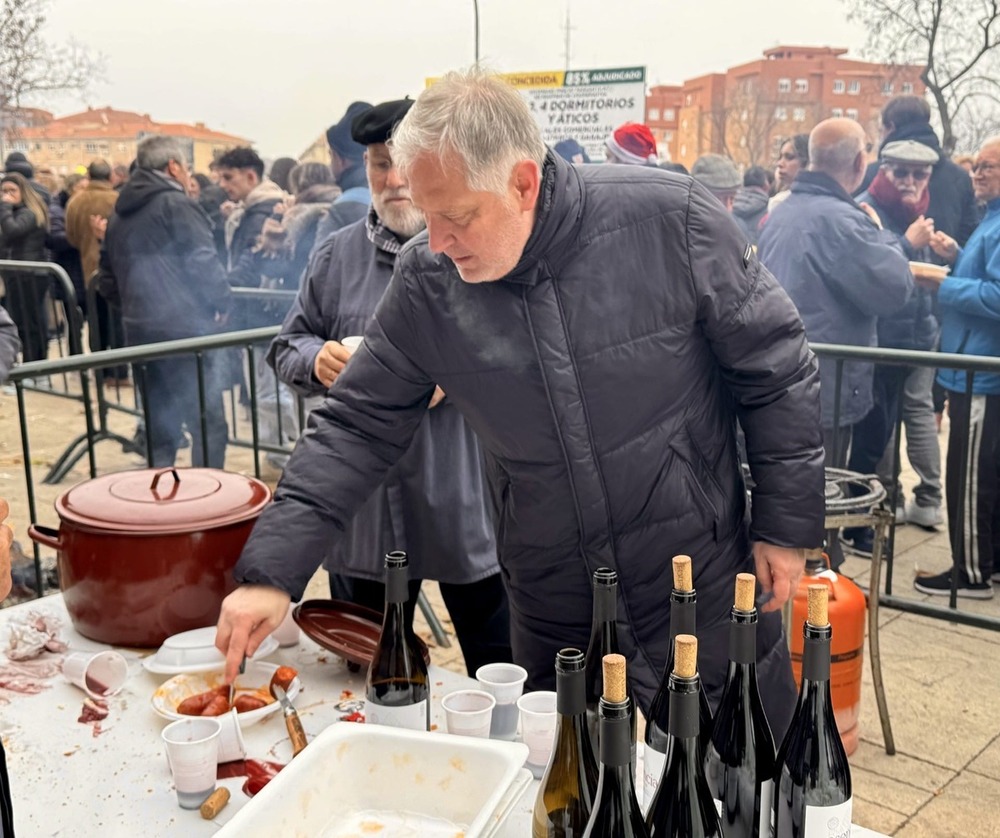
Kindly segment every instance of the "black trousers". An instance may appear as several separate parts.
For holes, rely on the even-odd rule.
[[[509,625],[509,607],[501,574],[498,572],[482,580],[466,584],[438,583],[464,657],[468,674],[473,677],[480,666],[495,662],[512,662]],[[345,599],[383,613],[385,601],[385,588],[382,583],[371,580],[347,577],[330,573],[331,595],[337,599]],[[409,599],[404,607],[407,624],[411,626],[422,580],[409,580]]]
[[[973,583],[989,583],[992,573],[1000,570],[1000,395],[972,395],[948,390],[950,426],[945,481],[949,536],[951,541],[953,562],[965,579]],[[970,436],[965,464],[966,479],[960,483],[960,472],[963,466],[961,443],[967,427]],[[963,503],[961,518],[958,509],[960,498]]]
[[[7,272],[4,276],[6,291],[4,304],[16,325],[22,345],[22,358],[24,362],[43,360],[47,358],[48,340],[44,299],[49,286],[49,277],[38,274]]]

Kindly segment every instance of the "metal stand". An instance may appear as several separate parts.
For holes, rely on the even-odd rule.
[[[421,588],[418,594],[417,600],[417,604],[428,624],[437,644],[444,648],[451,648],[451,642],[442,624],[434,611],[432,606]]]

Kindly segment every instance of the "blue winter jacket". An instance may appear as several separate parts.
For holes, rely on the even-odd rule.
[[[951,274],[942,282],[938,294],[941,316],[941,352],[958,354],[1000,357],[1000,197],[988,203],[986,215],[961,251]],[[973,394],[1000,394],[1000,373],[976,373],[973,384]],[[937,381],[947,390],[966,392],[966,377],[963,371],[940,369]]]

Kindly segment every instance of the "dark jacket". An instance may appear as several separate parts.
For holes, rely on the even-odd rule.
[[[935,347],[938,335],[938,323],[934,313],[933,291],[916,286],[908,302],[895,313],[879,318],[877,323],[878,345],[882,347],[912,350],[929,351]],[[906,238],[905,234],[908,227],[898,223],[874,197],[866,191],[857,197],[857,203],[867,203],[876,211],[885,229],[895,233],[900,246],[907,259],[911,261],[930,261],[932,251],[929,246],[918,249],[914,248]]]
[[[471,284],[462,281],[450,259],[430,252],[425,233],[408,242],[361,346],[310,421],[288,464],[273,505],[265,511],[237,566],[236,579],[278,586],[298,598],[312,574],[313,562],[406,450],[438,382],[480,438],[497,519],[498,553],[510,598],[514,658],[528,669],[531,688],[554,684],[553,655],[564,646],[586,647],[591,625],[591,573],[604,565],[619,571],[619,634],[640,703],[647,710],[662,673],[668,649],[672,553],[696,556],[702,670],[709,693],[717,698],[725,679],[733,574],[751,569],[750,538],[784,546],[820,545],[825,513],[817,366],[792,303],[752,254],[737,226],[716,198],[692,180],[651,167],[571,165],[550,153],[545,164],[533,232],[515,269],[500,281]],[[773,726],[783,730],[795,699],[779,623],[771,613],[759,623],[759,659]],[[736,419],[743,425],[754,481],[752,524],[747,528],[745,491],[736,444]],[[266,537],[272,528],[297,534],[294,552]]]
[[[941,157],[934,166],[928,186],[930,201],[926,215],[934,220],[935,228],[954,238],[963,246],[978,224],[980,217],[969,173],[943,155],[938,138],[929,124],[913,124],[898,128],[883,141],[880,149],[890,142],[912,139],[935,150]],[[867,190],[878,171],[879,163],[874,161],[867,169],[864,181],[855,194],[859,194]],[[932,261],[944,263],[938,256],[932,255]]]
[[[121,191],[114,214],[109,221],[98,279],[98,292],[121,307],[127,344],[131,345],[212,334],[222,330],[217,315],[226,313],[230,306],[231,294],[225,271],[217,256],[209,223],[205,215],[174,180],[158,172],[138,168]]]
[[[739,190],[735,196],[732,213],[737,222],[744,232],[750,244],[757,244],[759,236],[760,222],[767,213],[769,198],[767,194],[759,189],[743,187]]]
[[[69,276],[75,291],[75,303],[86,313],[86,295],[79,252],[67,239],[65,224],[65,209],[60,200],[54,199],[49,206],[50,229],[46,238],[46,245],[51,255],[52,261],[61,266]],[[61,293],[62,284],[54,284],[54,288]]]
[[[294,290],[298,288],[315,247],[318,225],[327,214],[330,204],[340,193],[340,188],[333,184],[316,184],[297,194],[295,202],[284,214],[281,220],[284,237],[281,249],[278,253],[262,260],[261,268],[269,286],[286,290]]]
[[[447,398],[425,415],[409,448],[346,527],[343,537],[332,540],[325,566],[332,571],[381,581],[384,577],[384,554],[398,548],[410,554],[410,578],[424,578],[457,584],[471,583],[498,572],[492,517],[487,497],[480,450],[475,435]],[[363,334],[391,278],[396,256],[371,241],[365,220],[334,233],[316,254],[295,302],[269,352],[268,360],[282,379],[303,395],[320,395],[326,390],[313,375],[315,357],[326,341]]]
[[[790,296],[799,311],[810,342],[876,347],[876,318],[896,313],[908,300],[914,284],[907,262],[894,233],[879,229],[841,186],[822,172],[801,171],[791,187],[791,195],[770,214],[759,238],[759,257]],[[848,361],[844,365],[839,426],[856,424],[872,408],[872,364]],[[823,427],[833,428],[836,369],[836,361],[820,359]]]
[[[16,362],[17,355],[21,350],[21,344],[18,333],[18,329],[6,308],[0,307],[0,381],[4,381]]]
[[[1000,199],[995,199],[988,204],[985,218],[962,250],[949,276],[944,279],[938,291],[938,301],[941,314],[941,352],[1000,357]],[[1000,395],[1000,374],[976,372],[973,381],[973,394]],[[945,388],[957,392],[967,392],[966,374],[962,371],[943,368],[938,371],[937,382]]]
[[[46,242],[47,231],[38,221],[33,212],[24,204],[13,205],[6,202],[0,202],[0,258],[22,261],[48,261]]]
[[[319,221],[315,239],[316,249],[334,232],[358,221],[365,217],[370,203],[370,193],[364,166],[359,164],[346,169],[336,181],[342,192],[331,204],[326,217]]]
[[[265,256],[257,247],[264,223],[271,215],[276,204],[283,199],[284,194],[277,185],[265,179],[247,198],[228,243],[228,276],[230,284],[235,287],[261,288],[264,274],[261,264]],[[232,328],[241,329],[275,325],[280,322],[281,314],[276,314],[262,301],[241,301],[235,312]],[[227,226],[232,222],[228,219]]]

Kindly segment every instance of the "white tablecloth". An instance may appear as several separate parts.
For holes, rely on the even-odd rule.
[[[119,649],[131,663],[128,683],[120,693],[108,699],[109,714],[99,727],[79,721],[85,694],[57,674],[37,696],[0,691],[0,732],[6,749],[17,832],[19,837],[56,836],[115,838],[119,836],[211,836],[249,800],[242,792],[243,777],[219,781],[231,791],[231,800],[215,821],[203,821],[198,812],[179,809],[159,734],[167,722],[154,713],[149,702],[154,691],[167,677],[148,673],[139,661],[148,651]],[[303,636],[298,646],[281,649],[267,660],[298,668],[303,688],[295,703],[308,738],[313,738],[343,715],[335,709],[344,689],[363,696],[364,673],[351,674],[343,661]],[[250,758],[288,762],[291,752],[283,717],[279,711],[243,732]],[[60,595],[0,610],[0,648],[6,648],[8,622],[34,609],[58,616],[64,624],[62,635],[74,652],[109,648],[82,637],[73,630]],[[432,722],[445,729],[440,699],[452,690],[474,686],[472,679],[432,666]],[[538,787],[537,780],[528,787],[501,834],[502,838],[522,838],[530,834],[531,811]],[[878,838],[876,833],[855,827],[854,838]]]

